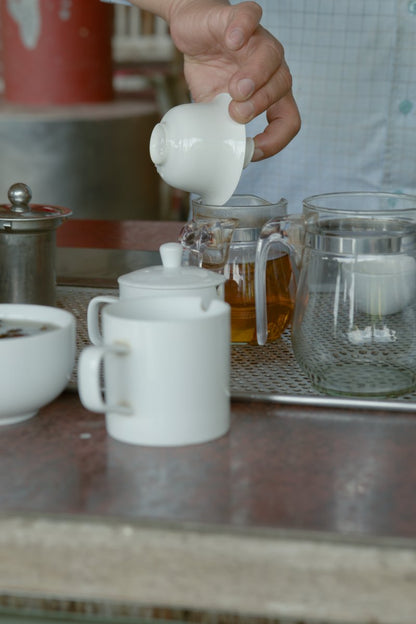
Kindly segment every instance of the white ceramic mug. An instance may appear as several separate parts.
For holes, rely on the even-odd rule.
[[[175,446],[201,443],[220,437],[228,431],[230,423],[229,377],[230,373],[230,307],[225,302],[215,299],[205,309],[199,297],[150,298],[146,297],[106,305],[102,312],[103,343],[99,346],[89,346],[79,355],[78,384],[81,402],[88,410],[106,413],[107,432],[114,438],[127,443],[157,446]],[[104,399],[100,386],[100,371],[104,362]]]

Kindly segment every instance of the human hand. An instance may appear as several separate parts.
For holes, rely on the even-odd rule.
[[[232,98],[229,109],[230,115],[238,122],[244,124],[265,111],[268,125],[255,139],[254,161],[269,157],[283,149],[300,130],[300,115],[292,93],[292,78],[284,57],[283,47],[271,34],[260,25],[262,10],[257,3],[249,1],[231,5],[225,0],[175,0],[171,3],[168,17],[173,42],[184,55],[184,73],[193,98],[196,102],[211,100],[217,93],[228,92]]]

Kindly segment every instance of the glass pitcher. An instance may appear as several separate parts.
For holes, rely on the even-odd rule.
[[[254,280],[256,248],[260,231],[264,224],[272,218],[284,217],[287,210],[287,201],[283,198],[274,204],[258,197],[249,195],[233,195],[225,206],[208,206],[198,199],[192,201],[193,217],[191,228],[197,232],[215,219],[217,223],[233,221],[234,227],[227,251],[227,256],[220,254],[222,265],[218,266],[212,261],[213,253],[195,251],[202,246],[195,241],[189,256],[195,256],[204,268],[220,271],[226,277],[224,297],[231,307],[231,342],[237,343],[257,344],[256,335],[256,317]],[[286,250],[272,249],[265,264],[264,273],[267,284],[268,340],[273,341],[279,337],[290,321],[294,305],[295,288],[290,261]],[[201,236],[195,238],[201,240]]]
[[[318,390],[331,395],[376,398],[402,395],[416,387],[416,224],[409,212],[406,218],[399,213],[381,214],[325,212],[308,215],[305,219],[302,258],[292,326],[292,345],[297,362]],[[287,245],[288,241],[282,238],[281,245]]]
[[[259,345],[264,345],[268,337],[268,324],[266,300],[266,287],[264,279],[264,267],[271,245],[290,254],[294,275],[297,276],[301,262],[306,224],[320,218],[341,219],[357,217],[375,219],[389,219],[393,217],[416,223],[416,197],[400,193],[351,191],[330,193],[311,196],[303,200],[303,210],[301,214],[287,216],[284,220],[277,218],[269,220],[260,231],[256,255],[255,295],[256,299],[257,341]]]

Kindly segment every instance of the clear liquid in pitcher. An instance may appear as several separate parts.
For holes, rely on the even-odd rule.
[[[238,343],[257,344],[256,331],[256,317],[254,284],[255,262],[239,262],[235,260],[224,266],[223,272],[227,280],[225,284],[225,301],[231,305],[231,342]],[[289,256],[285,254],[268,260],[266,271],[267,313],[268,323],[268,341],[276,341],[291,321],[294,306],[295,292],[295,286]]]

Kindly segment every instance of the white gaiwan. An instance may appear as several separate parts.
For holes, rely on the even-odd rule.
[[[204,204],[221,206],[226,203],[236,188],[243,169],[251,160],[254,150],[254,140],[246,137],[245,126],[236,122],[230,117],[228,109],[231,98],[230,94],[222,93],[209,102],[191,103],[179,105],[169,110],[154,128],[150,140],[150,156],[159,174],[166,183],[174,187],[200,196]]]
[[[416,296],[416,260],[411,256],[403,254],[364,256],[352,265],[343,267],[348,277],[349,286],[353,286],[356,308],[370,315],[384,316],[397,313],[413,302]]]
[[[226,278],[221,274],[205,269],[192,266],[181,266],[183,250],[180,243],[171,242],[161,245],[159,250],[161,255],[162,265],[148,267],[131,272],[118,278],[119,290],[119,297],[105,295],[94,297],[89,303],[87,313],[87,322],[90,341],[97,345],[101,343],[103,337],[98,333],[96,320],[102,305],[106,303],[112,303],[119,300],[155,296],[159,297],[180,296],[191,296],[200,297],[202,306],[207,307],[210,301],[216,298],[224,300],[224,285]]]

